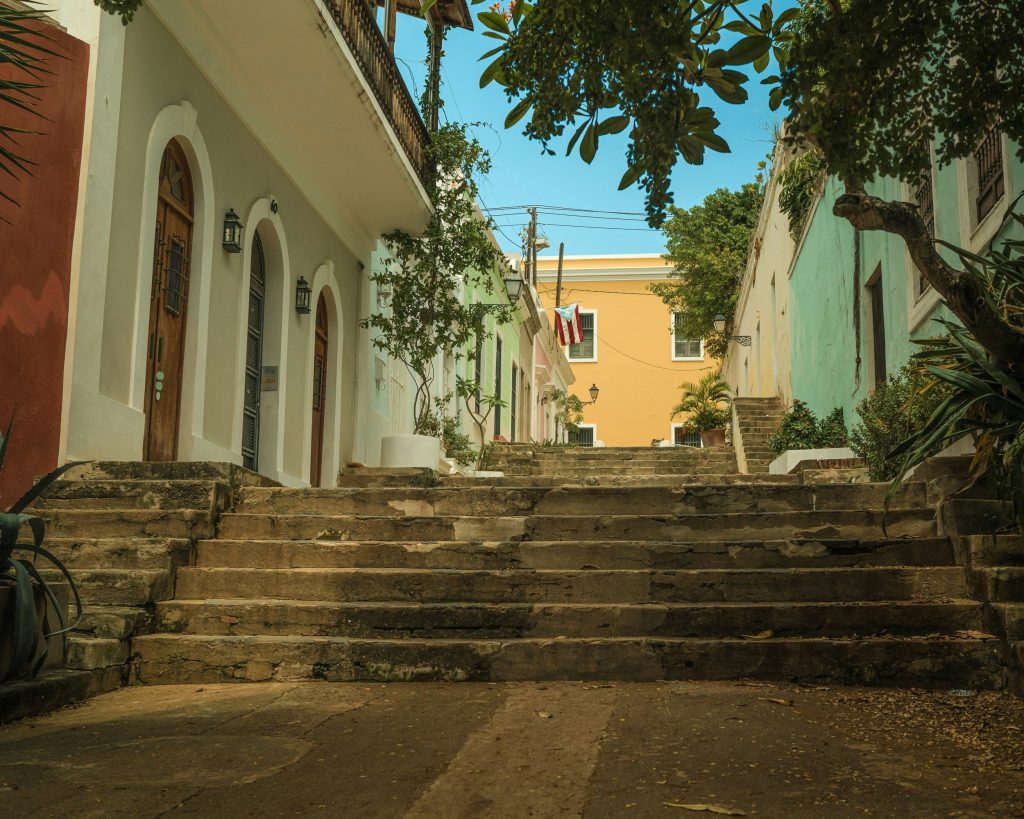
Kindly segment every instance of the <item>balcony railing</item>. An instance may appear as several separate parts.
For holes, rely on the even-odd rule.
[[[425,159],[425,148],[429,139],[428,131],[420,116],[415,103],[400,75],[396,62],[365,0],[328,0],[327,4],[336,23],[394,131],[408,158],[423,183],[427,185],[427,171]]]

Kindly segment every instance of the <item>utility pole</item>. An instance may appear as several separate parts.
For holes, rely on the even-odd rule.
[[[565,247],[564,242],[560,242],[559,255],[557,274],[556,291],[556,308],[561,305],[560,298],[562,284],[564,249]]]
[[[537,212],[537,207],[530,207],[529,210],[531,217],[528,233],[528,241],[527,254],[528,252],[532,284],[536,289],[537,281],[537,221],[538,217]]]

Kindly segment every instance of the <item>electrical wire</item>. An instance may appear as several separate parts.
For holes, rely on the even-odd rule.
[[[538,226],[573,228],[599,230],[637,231],[648,232],[659,232],[659,229],[653,228],[637,228],[601,225],[583,225],[567,223],[561,223],[542,221],[538,221]],[[503,226],[508,227],[516,226],[522,223],[507,223]]]
[[[567,287],[563,279],[562,293],[565,294],[576,292],[603,294],[646,296],[658,298],[661,297],[651,292],[637,292],[605,290],[598,290],[585,288],[571,287]],[[548,295],[554,295],[549,286],[544,289]],[[539,281],[538,284],[543,284]]]
[[[565,206],[541,205],[510,205],[508,206],[498,206],[492,209],[496,211],[513,210],[528,210],[535,207],[539,210],[560,211],[567,211],[585,213],[591,213],[610,214],[626,216],[645,216],[644,212],[630,212],[599,209],[578,208]]]

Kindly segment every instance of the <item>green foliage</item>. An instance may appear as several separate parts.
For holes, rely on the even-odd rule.
[[[464,406],[476,425],[481,443],[476,460],[476,470],[482,470],[487,461],[495,443],[486,441],[486,422],[496,407],[507,407],[507,402],[496,395],[490,394],[480,394],[480,384],[457,375],[457,382],[456,393],[463,402]],[[479,401],[480,410],[475,409]]]
[[[449,409],[454,394],[450,393],[444,396],[434,398],[434,410],[423,420],[418,433],[439,438],[445,457],[451,458],[461,465],[466,466],[473,462],[476,456],[476,451],[469,437],[461,432],[459,419],[456,414],[451,414]]]
[[[909,363],[892,375],[856,406],[860,421],[853,426],[850,436],[850,446],[857,455],[865,460],[870,478],[875,481],[893,480],[904,472],[902,459],[892,455],[893,450],[913,432],[924,427],[934,411],[949,395],[949,390],[942,388],[930,378],[925,378]],[[924,457],[929,457],[943,448],[944,444],[930,448]]]
[[[778,430],[767,439],[767,445],[777,454],[792,450],[847,446],[847,435],[842,408],[835,408],[826,418],[819,420],[807,404],[799,399],[795,399],[785,414]]]
[[[720,313],[727,317],[727,325],[731,324],[753,232],[756,226],[763,198],[761,185],[749,182],[736,191],[721,188],[706,197],[703,203],[686,210],[672,208],[664,227],[667,243],[666,259],[675,266],[668,279],[650,286],[650,290],[661,298],[677,315],[678,326],[686,337],[692,339],[704,338],[706,354],[719,359],[726,353],[727,341],[713,329],[713,318]]]
[[[504,86],[512,107],[505,122],[507,128],[524,121],[523,132],[553,154],[550,143],[568,134],[567,155],[577,148],[583,161],[592,162],[602,139],[625,133],[628,165],[619,188],[639,184],[646,194],[647,210],[653,224],[660,224],[672,199],[668,178],[679,156],[688,164],[702,165],[706,150],[729,153],[730,147],[717,132],[719,121],[711,104],[742,104],[748,97],[749,72],[765,73],[772,55],[784,63],[792,36],[788,29],[797,12],[792,8],[775,15],[770,5],[756,0],[712,0],[700,3],[659,0],[618,4],[605,10],[577,0],[547,0],[533,4],[517,2],[507,16],[492,10],[478,14],[487,36],[498,41],[497,47],[483,56],[490,59],[481,77],[481,86],[496,82]],[[773,93],[773,107],[782,99]]]
[[[36,110],[40,99],[37,92],[44,87],[41,81],[52,72],[46,68],[47,58],[60,56],[50,48],[51,38],[46,34],[36,30],[46,18],[46,12],[32,8],[39,0],[26,0],[26,6],[10,6],[0,3],[0,62],[6,69],[0,79],[0,107],[11,106],[41,117]],[[40,135],[38,131],[30,130],[4,125],[0,121],[0,175],[17,179],[23,174],[31,175],[31,168],[37,164],[22,156],[18,148],[18,137]],[[0,187],[0,198],[17,205],[16,201]]]
[[[730,385],[726,382],[714,371],[709,371],[696,382],[687,382],[680,385],[682,396],[681,401],[672,409],[671,419],[684,414],[688,416],[685,422],[687,429],[699,432],[727,427],[731,416],[727,408],[731,403],[732,394]]]
[[[550,400],[555,401],[555,411],[554,415],[555,429],[554,441],[557,443],[562,441],[562,434],[576,432],[583,420],[583,410],[584,404],[578,396],[566,392],[560,389],[555,389],[550,394]]]
[[[976,455],[972,464],[972,475],[975,480],[994,475],[996,484],[1006,489],[1014,505],[1018,527],[1024,529],[1024,362],[1003,361],[988,353],[968,331],[949,321],[941,320],[947,335],[917,342],[923,348],[912,357],[924,380],[916,392],[921,395],[943,387],[946,396],[922,422],[910,426],[908,436],[889,455],[899,466],[893,476],[895,488],[905,471],[967,433],[975,439]],[[1017,332],[1024,332],[1024,240],[1008,239],[982,256],[955,248],[964,267],[963,274],[981,282],[985,298]],[[1020,228],[1024,227],[1024,217],[1014,212],[1011,217]]]
[[[462,287],[493,292],[493,273],[506,263],[487,233],[493,222],[476,214],[477,178],[490,170],[490,157],[476,139],[468,137],[467,124],[445,124],[433,136],[427,148],[427,165],[435,170],[434,183],[429,186],[433,208],[425,231],[417,237],[396,229],[382,237],[390,256],[384,268],[371,277],[380,289],[390,289],[390,306],[363,320],[360,326],[374,328],[373,346],[405,364],[417,382],[414,403],[415,432],[428,427],[431,413],[431,389],[435,377],[434,364],[441,353],[453,354],[467,347],[471,340],[486,337],[484,322],[487,309],[495,310],[498,322],[508,321],[511,309],[465,304],[461,297]]]
[[[792,238],[798,242],[815,198],[822,186],[826,176],[824,163],[820,155],[814,150],[808,150],[789,163],[780,174],[779,181],[780,186],[779,201],[780,210],[787,215],[789,222],[789,231]]]
[[[144,4],[145,0],[94,0],[95,5],[99,6],[102,10],[113,15],[118,15],[121,17],[123,24],[127,25],[133,18],[136,11]]]
[[[803,0],[796,41],[780,87],[791,114],[787,127],[796,140],[808,135],[824,153],[830,173],[865,181],[881,175],[913,180],[930,167],[932,145],[940,165],[969,154],[984,134],[996,124],[1024,149],[1024,19],[1019,4],[986,0],[852,0],[842,3],[838,16],[830,2]]]

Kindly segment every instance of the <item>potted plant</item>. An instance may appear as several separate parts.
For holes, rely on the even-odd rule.
[[[720,446],[725,445],[725,430],[730,420],[731,388],[717,373],[709,372],[696,382],[687,382],[681,385],[682,399],[672,410],[672,419],[684,414],[688,415],[686,426],[687,430],[699,432],[703,447]]]
[[[437,362],[443,355],[456,355],[473,341],[485,336],[484,320],[489,310],[497,313],[498,321],[508,321],[510,307],[467,303],[463,295],[473,289],[492,292],[492,272],[504,262],[501,252],[492,242],[488,232],[492,220],[480,216],[475,207],[478,192],[475,177],[489,171],[490,159],[478,141],[469,137],[466,125],[453,123],[441,127],[428,143],[426,160],[433,173],[433,182],[428,188],[433,205],[425,230],[416,237],[398,229],[382,237],[389,255],[383,267],[371,277],[380,293],[388,293],[388,304],[361,322],[361,326],[373,330],[372,345],[405,365],[415,382],[412,434],[385,437],[382,441],[381,466],[416,466],[437,469],[442,449],[433,405],[433,389]]]

